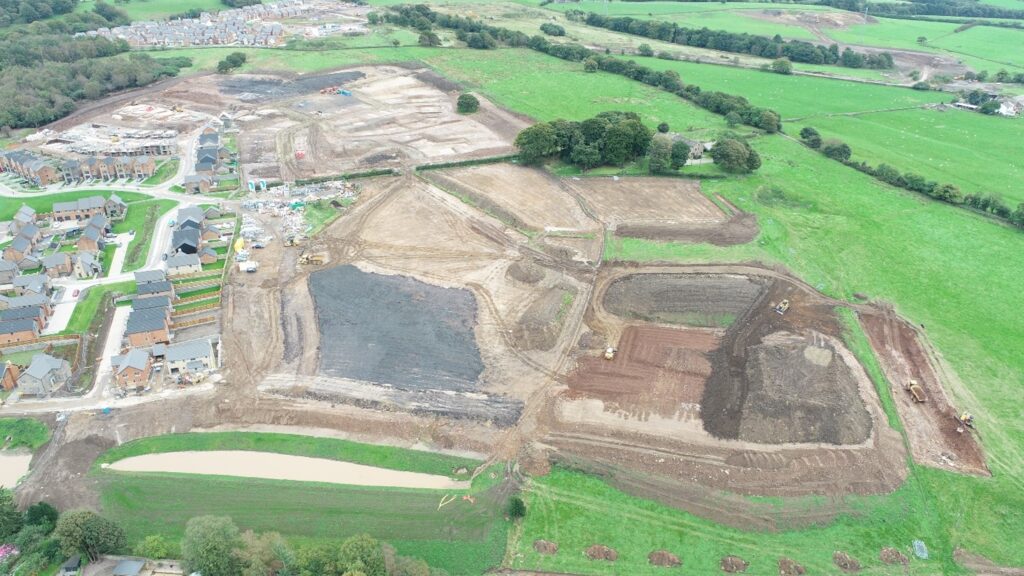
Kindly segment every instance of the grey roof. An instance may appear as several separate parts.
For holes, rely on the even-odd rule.
[[[212,344],[210,340],[201,339],[174,344],[167,347],[165,355],[167,361],[190,361],[207,357],[212,354]]]
[[[14,309],[0,310],[0,321],[18,320],[27,319],[34,319],[42,316],[42,310],[40,306],[33,306],[31,307],[23,307]]]
[[[27,238],[31,238],[39,233],[39,228],[34,224],[27,224],[19,230],[19,235]]]
[[[66,265],[70,257],[69,253],[58,252],[42,258],[42,262],[43,266],[48,269],[51,268]]]
[[[6,298],[7,297],[2,297],[8,304],[8,309],[12,309],[33,306],[37,306],[50,303],[49,302],[48,298],[40,294],[31,294],[22,296]]]
[[[152,296],[133,299],[131,306],[133,310],[141,310],[157,308],[167,309],[171,307],[171,299],[167,296]]]
[[[184,183],[187,184],[194,183],[198,183],[203,181],[207,181],[212,183],[212,177],[208,175],[203,175],[193,174],[191,175],[186,175],[184,178]]]
[[[153,345],[152,349],[152,354],[155,356],[164,356],[166,353],[167,345],[163,343],[158,343]]]
[[[208,159],[204,160],[200,159],[197,163],[195,168],[197,172],[202,171],[213,171],[216,164]]]
[[[51,372],[61,368],[65,361],[54,357],[44,353],[39,353],[33,356],[31,363],[25,374],[37,379],[41,379]]]
[[[54,203],[52,211],[57,212],[83,210],[102,208],[105,203],[105,199],[101,196],[94,196],[92,197],[84,198],[73,201],[61,202]]]
[[[201,255],[211,255],[217,258],[217,254],[216,250],[210,247],[206,247],[199,251],[200,256]]]
[[[17,264],[4,259],[0,259],[0,271],[6,271],[17,270]]]
[[[97,260],[93,254],[89,252],[83,251],[78,254],[78,258],[81,263],[82,268],[87,269],[101,269],[101,263]]]
[[[151,282],[161,282],[167,279],[164,271],[159,269],[150,270],[136,271],[134,275],[136,283],[141,284]]]
[[[137,294],[142,295],[159,294],[165,292],[170,292],[172,289],[172,284],[168,281],[162,281],[158,282],[151,282],[139,285],[137,285]]]
[[[201,223],[205,218],[205,214],[203,209],[198,206],[195,205],[179,209],[177,213],[179,222],[182,222],[190,218],[191,218]],[[203,176],[203,178],[210,178],[207,176]]]
[[[199,145],[202,146],[208,144],[215,144],[219,143],[220,138],[219,134],[215,133],[211,133],[209,134],[201,134],[199,138]]]
[[[60,566],[63,569],[73,569],[77,570],[81,565],[82,562],[80,554],[76,554],[72,556]]]
[[[125,333],[126,335],[153,331],[166,328],[166,310],[156,309],[143,309],[141,310],[132,310],[128,318]]]
[[[34,217],[36,214],[36,210],[33,208],[23,203],[17,212],[15,216],[21,216]]]
[[[0,321],[0,334],[12,334],[25,331],[34,331],[36,328],[36,324],[34,320],[30,318]]]
[[[15,250],[23,253],[31,248],[31,243],[29,239],[23,236],[18,236],[13,240],[9,246]]]
[[[86,228],[82,234],[82,237],[93,240],[99,242],[102,235],[102,231],[98,228],[91,226]]]
[[[197,254],[191,254],[179,253],[168,258],[166,262],[168,269],[187,266],[202,265]]]
[[[200,232],[198,229],[190,228],[175,230],[172,236],[172,249],[177,250],[184,245],[189,245],[197,249],[200,244]]]
[[[150,358],[150,353],[146,350],[138,348],[133,348],[125,355],[118,357],[119,362],[117,362],[115,371],[118,375],[129,368],[134,368],[138,370],[144,370]]]
[[[145,562],[141,560],[121,560],[115,567],[112,573],[112,576],[137,576],[145,565]]]
[[[121,206],[125,206],[126,208],[127,204],[116,194],[112,194],[109,199],[109,202],[112,202]]]
[[[91,227],[104,228],[108,227],[108,221],[105,215],[101,213],[95,213],[89,220],[87,225]]]
[[[20,287],[37,294],[43,293],[50,279],[44,274],[33,274],[31,275],[26,275],[16,276],[13,280],[13,287]]]

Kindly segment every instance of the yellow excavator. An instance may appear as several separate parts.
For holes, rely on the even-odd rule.
[[[970,413],[966,411],[960,413],[956,418],[958,425],[957,432],[962,434],[967,427],[972,429],[975,427],[974,422],[974,416]]]
[[[616,353],[616,349],[610,346],[605,349],[603,356],[605,360],[614,360]]]

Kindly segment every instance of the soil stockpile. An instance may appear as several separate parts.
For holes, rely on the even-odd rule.
[[[654,566],[671,567],[681,566],[681,562],[677,555],[665,550],[658,550],[650,553],[648,557],[649,563]]]
[[[540,266],[528,260],[520,260],[510,265],[506,272],[507,277],[517,281],[529,284],[536,284],[545,278],[545,270]]]
[[[351,265],[344,265],[316,272],[309,276],[310,291],[314,299],[321,340],[320,371],[329,376],[386,384],[405,390],[434,390],[475,391],[483,366],[473,331],[477,311],[474,296],[467,290],[436,287],[407,277],[366,273]]]
[[[781,558],[778,560],[779,576],[800,576],[806,574],[805,568],[801,565],[788,558]]]
[[[881,550],[880,555],[880,559],[883,563],[892,565],[895,564],[907,565],[909,561],[908,557],[903,554],[898,550],[890,547],[886,547]]]
[[[558,551],[558,547],[557,543],[552,542],[545,540],[537,540],[533,542],[533,547],[536,552],[546,555],[555,555]]]
[[[859,572],[861,568],[860,564],[857,560],[845,553],[837,550],[833,555],[833,560],[834,564],[844,571],[850,573]]]
[[[734,556],[726,556],[721,559],[720,566],[722,570],[728,573],[736,573],[745,572],[749,564],[741,558]]]
[[[567,290],[556,287],[547,290],[526,309],[516,324],[513,331],[514,337],[520,348],[524,350],[537,350],[546,351],[554,347],[558,339],[567,309],[571,304],[574,297],[573,293]]]
[[[261,102],[313,93],[328,87],[342,85],[365,77],[364,73],[357,71],[344,71],[327,74],[307,76],[301,76],[293,80],[288,80],[274,76],[239,75],[222,77],[219,81],[219,87],[222,93],[247,101]]]
[[[835,444],[856,444],[868,439],[871,429],[871,417],[859,396],[858,387],[849,368],[829,346],[815,346],[801,340],[790,342],[766,343],[751,347],[748,353],[747,376],[748,387],[738,435],[741,440],[763,443],[820,442]]]
[[[618,554],[615,550],[606,546],[595,544],[588,548],[585,553],[587,557],[593,560],[603,560],[613,562],[617,560]]]
[[[754,303],[763,290],[763,286],[759,281],[748,277],[733,275],[662,274],[635,274],[613,281],[605,291],[603,306],[611,313],[624,318],[654,322],[695,326],[725,326],[730,324]]]

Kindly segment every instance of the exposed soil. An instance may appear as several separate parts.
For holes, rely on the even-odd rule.
[[[937,362],[919,331],[890,310],[881,309],[876,313],[862,313],[859,318],[879,359],[887,379],[893,387],[892,394],[908,437],[914,460],[920,464],[962,473],[989,475],[983,452],[975,436],[976,432],[968,429],[958,433],[957,411],[947,397],[943,383],[936,368]],[[914,402],[910,394],[903,388],[910,379],[918,380],[928,399],[923,403]]]
[[[540,539],[534,541],[533,546],[534,550],[539,553],[545,555],[555,555],[558,551],[558,547],[557,543]]]
[[[343,86],[366,77],[366,74],[360,71],[343,71],[323,74],[289,76],[284,74],[276,75],[238,75],[222,76],[218,78],[219,90],[225,95],[246,102],[269,102],[317,92],[322,89],[334,86]]]
[[[844,552],[836,551],[832,557],[834,564],[845,572],[852,573],[858,572],[861,570],[861,566],[859,562]]]
[[[740,573],[745,572],[749,564],[741,558],[736,556],[726,556],[721,559],[720,564],[721,570],[728,573]]]
[[[908,557],[895,548],[887,547],[880,550],[880,559],[883,563],[892,565],[896,564],[907,565],[909,561]]]
[[[513,263],[506,269],[506,276],[510,279],[532,285],[541,282],[545,276],[545,272],[543,268],[528,260],[521,260]]]
[[[764,283],[755,277],[731,275],[634,274],[620,278],[610,283],[604,295],[603,305],[608,311],[625,319],[679,325],[716,327],[729,325],[753,305],[765,289]]]
[[[584,553],[592,560],[602,560],[611,562],[615,562],[618,557],[618,553],[613,549],[603,545],[596,544],[589,547]]]
[[[803,566],[788,558],[783,557],[778,560],[779,576],[798,576],[806,574],[806,570]]]
[[[648,560],[651,565],[665,567],[675,567],[681,565],[681,561],[678,556],[666,550],[659,550],[651,552],[648,556]]]
[[[575,297],[574,290],[559,287],[552,287],[546,291],[526,309],[515,324],[513,335],[518,347],[523,350],[551,350],[558,342],[567,309]]]

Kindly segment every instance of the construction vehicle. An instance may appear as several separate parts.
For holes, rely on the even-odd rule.
[[[287,235],[284,241],[284,246],[289,247],[298,245],[298,243],[295,236],[293,235]]]
[[[955,417],[957,421],[958,425],[957,432],[962,434],[967,427],[972,429],[975,427],[974,422],[974,417],[971,413],[964,411],[960,415]]]
[[[302,265],[313,265],[320,266],[327,262],[327,254],[320,252],[316,253],[304,253],[299,256],[298,263]]]
[[[910,394],[914,402],[919,403],[923,403],[927,400],[922,386],[915,379],[910,379],[905,383],[904,387]]]
[[[786,311],[790,308],[790,302],[788,299],[784,299],[774,307],[775,312],[776,312],[780,315],[784,315]]]
[[[605,349],[603,356],[606,360],[614,360],[616,353],[616,349],[610,346]]]

